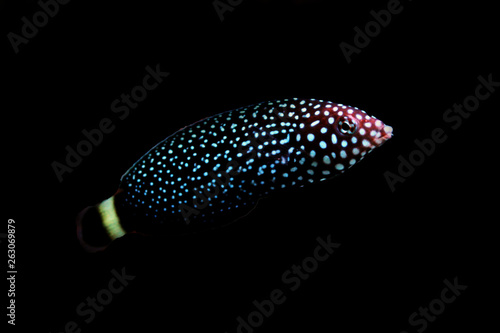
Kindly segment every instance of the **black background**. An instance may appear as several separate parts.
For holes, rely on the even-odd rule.
[[[2,108],[4,216],[1,231],[5,232],[8,218],[15,219],[17,228],[16,329],[33,328],[41,332],[61,332],[68,321],[75,321],[83,332],[117,331],[236,332],[237,318],[254,311],[253,301],[268,299],[272,289],[286,290],[287,299],[255,332],[357,332],[362,331],[417,332],[408,322],[408,316],[441,295],[444,278],[468,286],[467,290],[427,327],[426,332],[484,331],[495,323],[494,274],[498,192],[497,177],[498,123],[492,118],[498,110],[500,91],[493,94],[455,131],[442,120],[443,112],[474,92],[479,74],[500,81],[498,42],[499,25],[495,5],[470,2],[403,1],[400,13],[348,64],[339,47],[342,41],[353,44],[355,26],[362,28],[373,19],[369,12],[387,8],[387,1],[244,1],[220,21],[211,1],[142,2],[94,2],[73,0],[59,11],[16,55],[6,37],[8,32],[20,33],[23,16],[30,17],[41,8],[33,0],[2,3],[3,44]],[[153,145],[180,128],[202,118],[237,107],[283,97],[321,98],[359,107],[394,127],[394,138],[340,178],[267,199],[247,218],[213,232],[172,237],[128,237],[117,242],[104,253],[92,255],[81,250],[75,238],[74,221],[79,210],[112,195],[127,168]],[[53,161],[64,162],[66,144],[74,147],[83,137],[80,131],[97,127],[102,118],[111,118],[117,127],[60,183],[50,166]],[[448,139],[392,193],[384,178],[384,171],[397,172],[399,155],[406,157],[416,148],[413,140],[429,138],[433,128],[444,128]],[[330,236],[342,246],[292,293],[280,278],[285,271],[313,253],[317,238]],[[171,75],[122,121],[110,109],[111,102],[142,82],[147,66],[157,66]],[[113,269],[123,269],[136,278],[88,325],[75,311],[77,306],[107,286]]]

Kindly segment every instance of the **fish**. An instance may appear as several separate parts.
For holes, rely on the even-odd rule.
[[[114,240],[131,233],[148,235],[189,233],[219,227],[235,221],[249,214],[256,206],[259,200],[290,189],[324,181],[343,173],[360,161],[374,149],[380,146],[393,136],[393,128],[358,108],[319,99],[286,98],[278,100],[267,101],[221,113],[200,120],[179,130],[157,144],[132,165],[121,177],[118,189],[114,195],[96,205],[85,208],[77,215],[77,238],[84,249],[90,252],[102,251]]]

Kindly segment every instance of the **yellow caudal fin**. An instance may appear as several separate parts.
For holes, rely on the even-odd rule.
[[[94,206],[90,206],[81,211],[78,216],[76,221],[77,227],[77,237],[82,247],[88,252],[96,252],[104,250],[113,240],[121,237],[126,234],[120,223],[120,219],[116,212],[114,201],[114,196],[113,196]]]

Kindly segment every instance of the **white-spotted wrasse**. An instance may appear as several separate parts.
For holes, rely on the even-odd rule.
[[[170,234],[189,232],[225,224],[247,214],[256,204],[259,199],[277,191],[323,181],[342,173],[361,160],[368,153],[392,137],[392,128],[376,118],[357,108],[322,100],[293,98],[260,103],[211,116],[179,130],[156,145],[141,158],[122,176],[118,191],[111,197],[96,205],[84,209],[77,218],[77,233],[81,244],[90,252],[103,250],[109,242],[131,232],[147,234]]]

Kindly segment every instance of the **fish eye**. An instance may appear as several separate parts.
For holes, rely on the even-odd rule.
[[[356,127],[357,127],[355,122],[347,117],[343,117],[339,122],[338,125],[339,131],[343,134],[352,134],[356,131]]]

